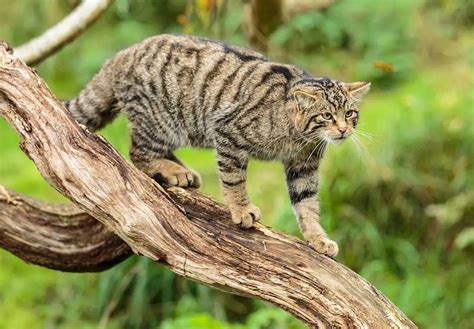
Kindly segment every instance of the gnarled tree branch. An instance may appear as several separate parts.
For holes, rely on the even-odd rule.
[[[122,239],[134,252],[154,259],[178,274],[219,289],[268,301],[286,310],[312,327],[386,327],[411,328],[416,327],[402,312],[371,285],[351,270],[329,258],[316,253],[311,247],[293,237],[277,233],[261,225],[245,232],[231,224],[227,208],[196,191],[174,188],[166,191],[147,176],[126,162],[104,139],[81,128],[67,113],[40,78],[20,61],[7,52],[5,45],[0,45],[0,114],[14,127],[21,137],[21,147],[35,163],[44,178],[54,187]],[[10,221],[3,221],[0,225],[9,225]]]
[[[0,247],[4,248],[27,262],[53,269],[71,272],[84,272],[101,271],[111,267],[131,255],[132,251],[123,241],[95,219],[73,204],[61,205],[53,205],[35,200],[6,189],[0,186]]]
[[[112,0],[84,0],[77,8],[57,24],[49,29],[39,36],[18,47],[15,47],[15,55],[20,58],[29,65],[33,65],[38,63],[59,50],[64,46],[72,41],[93,23],[107,8],[111,4]]]

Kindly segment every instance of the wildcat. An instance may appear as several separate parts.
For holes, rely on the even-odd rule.
[[[152,37],[119,52],[107,61],[77,98],[63,102],[65,106],[77,121],[92,130],[97,130],[109,122],[121,111],[128,118],[131,134],[130,160],[141,170],[162,184],[169,186],[200,187],[200,175],[186,167],[172,152],[182,146],[215,148],[223,195],[231,213],[232,222],[248,229],[261,217],[259,209],[250,202],[246,189],[246,170],[249,159],[280,160],[284,165],[289,195],[303,235],[318,252],[334,257],[338,251],[338,245],[328,238],[320,223],[318,195],[318,168],[327,143],[340,143],[352,134],[358,122],[358,107],[361,97],[369,90],[370,84],[366,82],[345,83],[327,78],[314,77],[296,66],[273,63],[257,52],[198,37],[179,35],[162,35]]]

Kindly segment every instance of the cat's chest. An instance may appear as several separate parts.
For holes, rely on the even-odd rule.
[[[263,145],[259,145],[258,147],[254,147],[249,153],[250,153],[251,158],[259,160],[272,161],[287,161],[293,159],[296,152],[297,145],[290,141],[284,140],[280,140],[276,139],[271,140]]]

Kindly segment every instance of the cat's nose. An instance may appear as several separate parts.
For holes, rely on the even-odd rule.
[[[339,127],[338,130],[341,134],[342,135],[347,131],[347,127]]]

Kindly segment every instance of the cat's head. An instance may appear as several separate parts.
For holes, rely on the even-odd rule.
[[[329,143],[339,144],[352,134],[358,122],[359,114],[359,104],[363,95],[369,91],[370,87],[370,82],[360,82],[346,83],[333,80],[326,78],[316,78],[312,79],[305,79],[295,83],[291,89],[292,96],[294,100],[294,122],[296,130],[307,140],[323,140]]]

